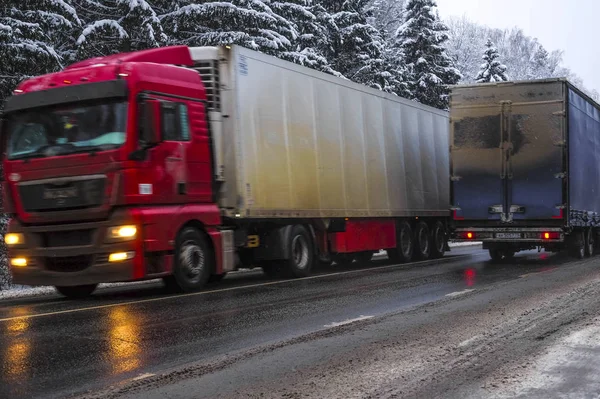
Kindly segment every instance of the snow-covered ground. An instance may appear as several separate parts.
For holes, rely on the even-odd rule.
[[[49,286],[37,287],[20,286],[18,287],[14,287],[4,290],[0,290],[0,300],[26,297],[50,295],[56,293],[55,289]],[[156,284],[157,280],[149,280],[145,281],[130,283],[114,283],[100,284],[98,288],[103,288],[125,286],[139,285]],[[476,246],[481,244],[481,242],[472,242],[452,243],[452,242],[448,245],[451,247]],[[386,255],[385,251],[382,250],[374,255],[376,258]]]
[[[591,324],[580,330],[574,332],[550,347],[528,367],[528,372],[517,380],[512,382],[510,386],[491,395],[496,398],[583,398],[600,397],[600,380],[597,373],[600,368],[600,320],[597,316]]]

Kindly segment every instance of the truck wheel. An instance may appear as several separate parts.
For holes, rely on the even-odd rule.
[[[168,287],[177,291],[187,292],[197,290],[203,287],[207,282],[211,274],[211,270],[213,265],[213,256],[205,237],[195,228],[188,227],[181,231],[177,238],[175,254],[173,275],[164,280]]]
[[[429,259],[431,252],[431,246],[430,233],[428,225],[425,222],[421,221],[417,223],[415,231],[415,254],[417,259],[421,260],[425,260]]]
[[[587,229],[586,230],[586,239],[585,243],[586,251],[586,256],[589,257],[593,256],[595,253],[595,234],[593,228],[589,228]]]
[[[392,249],[387,250],[389,259],[394,262],[400,263],[404,263],[412,261],[414,246],[414,239],[412,229],[409,223],[405,221],[399,223],[397,231],[397,247]]]
[[[59,293],[68,298],[73,299],[79,299],[87,297],[91,295],[97,288],[98,284],[88,284],[90,285],[67,286],[55,286],[55,288]]]
[[[314,248],[313,248],[311,236],[307,230],[302,225],[294,225],[290,235],[290,241],[289,245],[291,258],[285,261],[285,271],[291,276],[296,278],[309,276],[315,259]]]
[[[581,259],[585,258],[586,253],[586,249],[584,231],[578,230],[573,232],[570,238],[569,243],[569,255],[577,259]]]
[[[443,257],[446,249],[446,245],[445,230],[443,223],[440,221],[436,221],[433,226],[431,230],[431,236],[430,240],[431,244],[431,257],[435,259]]]

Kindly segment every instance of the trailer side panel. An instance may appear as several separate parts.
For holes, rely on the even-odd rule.
[[[241,217],[272,218],[430,216],[447,216],[449,205],[448,117],[445,112],[396,97],[322,73],[249,50],[234,46],[229,62],[234,70],[234,111],[238,126],[224,142],[237,145],[235,171],[240,204],[237,212]]]
[[[569,108],[568,132],[569,142],[569,178],[570,214],[572,225],[600,225],[600,202],[599,198],[600,192],[600,112],[596,106],[577,91],[570,86],[568,90]]]

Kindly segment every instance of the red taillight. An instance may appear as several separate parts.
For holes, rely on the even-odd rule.
[[[475,237],[475,233],[473,232],[462,232],[459,234],[459,238],[464,239],[474,239]]]
[[[558,232],[546,232],[542,233],[542,239],[548,240],[555,239],[560,239],[560,233]]]
[[[475,235],[471,232],[468,232],[466,235],[468,239],[472,239],[474,236]]]

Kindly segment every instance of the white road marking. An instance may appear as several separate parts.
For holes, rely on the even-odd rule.
[[[359,321],[370,319],[374,317],[375,316],[364,316],[362,315],[358,317],[353,319],[349,319],[344,321],[338,322],[334,322],[330,324],[324,325],[325,328],[331,328],[345,325],[353,323]]]
[[[461,295],[474,291],[474,289],[466,289],[462,291],[453,292],[445,295],[445,296],[449,297],[453,297]]]
[[[519,278],[524,278],[535,275],[545,273],[551,272],[557,268],[550,268],[548,269],[547,269],[535,272],[527,273],[519,276]]]
[[[21,319],[28,319],[47,316],[80,312],[91,310],[96,310],[128,305],[155,302],[182,298],[192,296],[199,296],[222,292],[228,292],[251,288],[263,287],[277,285],[320,279],[328,277],[345,275],[397,268],[405,267],[408,265],[418,265],[418,264],[439,262],[439,260],[431,260],[415,262],[404,264],[389,265],[364,269],[337,272],[294,279],[295,280],[284,280],[261,283],[204,291],[139,300],[79,308],[51,312],[0,318],[0,322],[6,322]],[[472,255],[461,255],[454,257],[449,257],[440,259],[449,262],[457,261],[461,259],[470,257]]]
[[[144,379],[150,377],[155,376],[155,374],[151,373],[144,373],[132,379],[132,381],[136,381]]]

